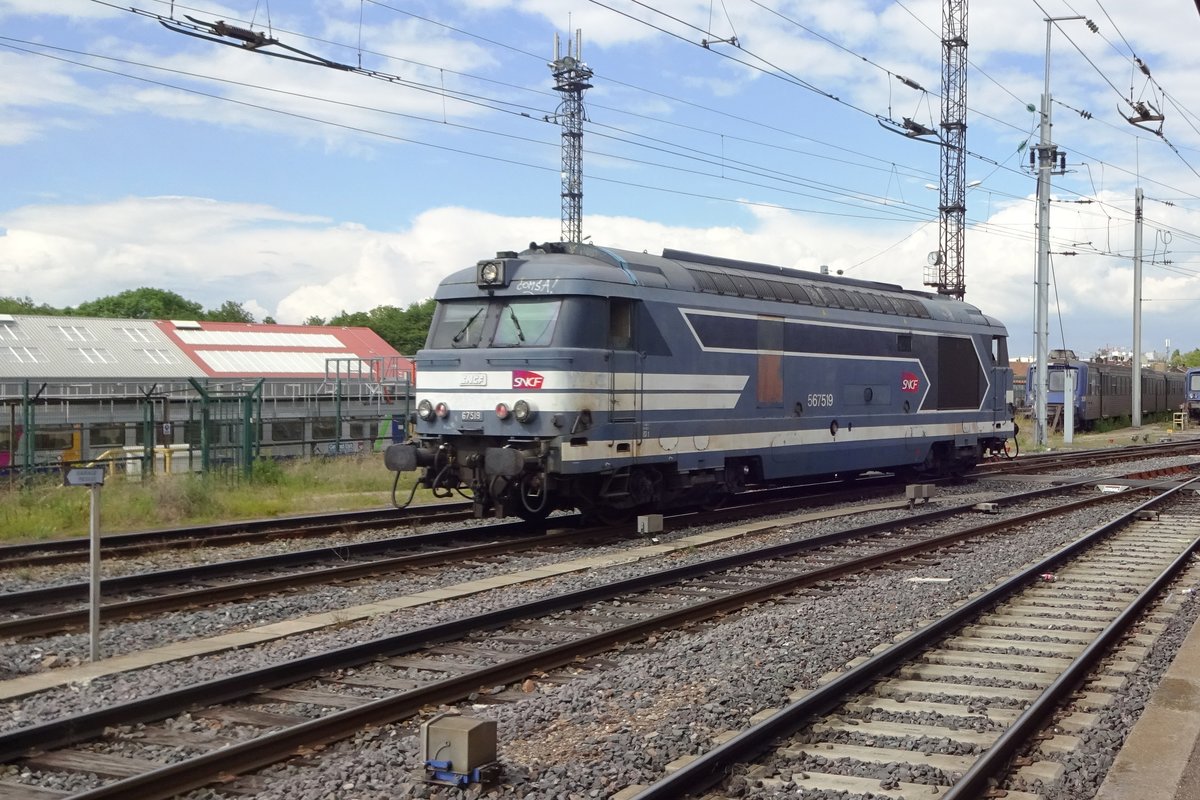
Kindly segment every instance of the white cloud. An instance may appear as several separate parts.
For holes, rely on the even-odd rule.
[[[65,306],[143,286],[172,290],[210,310],[231,299],[260,319],[269,315],[283,323],[390,305],[404,307],[432,296],[443,277],[499,250],[523,250],[530,241],[558,240],[560,220],[542,217],[516,217],[463,207],[436,207],[417,216],[402,230],[378,232],[362,225],[258,205],[182,197],[157,197],[75,206],[32,205],[0,215],[0,296],[29,296],[37,303]],[[752,225],[701,227],[673,225],[631,217],[589,215],[584,230],[596,244],[654,253],[670,248],[816,271],[824,264],[853,278],[896,283],[910,289],[922,289],[926,253],[937,249],[938,223],[871,225],[754,205]],[[1028,231],[1033,205],[1028,199],[996,203],[986,226],[967,230],[967,300],[1008,324],[1014,354],[1031,351],[1035,244]],[[1055,256],[1052,341],[1058,342],[1061,313],[1069,347],[1088,352],[1105,343],[1127,344],[1131,334],[1132,270],[1129,259],[1086,254],[1087,247],[1079,257]],[[1181,298],[1200,296],[1200,279],[1152,263],[1165,257],[1183,265],[1187,254],[1148,250],[1144,284],[1147,348],[1168,337],[1187,350],[1200,343],[1184,341],[1192,323]],[[1080,206],[1057,212],[1052,236],[1054,252],[1103,236],[1095,245],[1110,252],[1130,252],[1132,226],[1111,223],[1102,208]],[[1197,213],[1161,206],[1152,213],[1156,225],[1185,228],[1196,223]],[[1116,195],[1103,198],[1113,206],[1125,201]]]

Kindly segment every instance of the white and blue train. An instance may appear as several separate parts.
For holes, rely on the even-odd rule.
[[[1065,418],[1064,394],[1067,372],[1071,372],[1073,384],[1073,424],[1076,429],[1089,430],[1102,421],[1128,419],[1132,413],[1133,383],[1132,366],[1128,363],[1079,360],[1072,350],[1053,350],[1048,354],[1047,385],[1047,424],[1053,429],[1061,429]],[[1140,410],[1149,415],[1172,413],[1183,407],[1185,399],[1190,396],[1191,378],[1177,372],[1164,372],[1146,369],[1141,371],[1141,387]],[[1036,403],[1037,381],[1037,366],[1031,365],[1026,382],[1027,404],[1032,409]]]
[[[1006,328],[965,302],[891,285],[670,250],[659,256],[587,245],[552,243],[500,254],[443,279],[435,296],[437,307],[426,346],[418,354],[414,437],[385,451],[387,467],[397,472],[421,470],[418,483],[445,496],[457,491],[474,499],[478,515],[541,517],[555,509],[576,508],[605,520],[647,510],[714,503],[749,486],[820,476],[850,477],[875,470],[947,476],[964,472],[1016,434]]]
[[[1186,369],[1184,381],[1184,390],[1185,394],[1183,407],[1192,422],[1200,421],[1200,368],[1194,367]]]

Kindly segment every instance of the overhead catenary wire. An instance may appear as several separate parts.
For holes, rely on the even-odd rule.
[[[595,176],[589,176],[594,180],[596,180]],[[379,5],[381,4],[377,4],[375,5]],[[458,29],[456,30],[460,30],[462,29]],[[721,135],[724,136],[724,134]],[[1012,171],[1015,172],[1015,170]],[[769,205],[771,204],[766,204]],[[824,144],[823,142],[822,144]],[[870,218],[869,216],[868,218]]]

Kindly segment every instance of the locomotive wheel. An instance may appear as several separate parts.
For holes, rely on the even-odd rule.
[[[729,492],[713,492],[704,497],[699,504],[699,508],[704,511],[714,511],[724,506],[732,496]]]

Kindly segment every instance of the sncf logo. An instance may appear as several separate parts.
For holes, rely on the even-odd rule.
[[[901,376],[901,390],[905,393],[917,393],[920,389],[920,377],[910,372],[904,372]]]
[[[544,377],[537,373],[525,370],[515,370],[512,374],[512,389],[540,390],[544,384]]]

